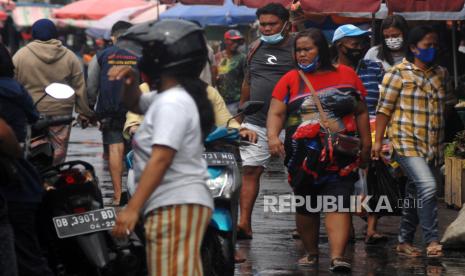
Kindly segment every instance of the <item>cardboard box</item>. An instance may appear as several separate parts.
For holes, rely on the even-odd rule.
[[[447,157],[445,160],[446,169],[445,167],[445,188],[444,192],[445,194],[444,199],[445,203],[449,205],[460,209],[465,202],[465,159],[461,159],[453,157]]]

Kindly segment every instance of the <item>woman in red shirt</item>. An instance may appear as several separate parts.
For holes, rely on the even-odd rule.
[[[350,207],[350,200],[357,177],[356,169],[366,164],[369,159],[371,144],[371,138],[369,128],[369,118],[364,98],[367,92],[354,70],[345,65],[332,65],[328,45],[321,31],[316,29],[308,29],[298,34],[295,41],[295,57],[298,68],[290,71],[282,77],[274,89],[267,122],[270,153],[285,157],[285,164],[288,168],[289,180],[295,195],[305,197],[305,206],[296,206],[296,220],[297,228],[308,254],[299,261],[299,265],[313,265],[318,263],[318,249],[320,213],[325,210],[325,196],[335,197],[338,201],[336,210],[326,210],[325,222],[330,244],[331,265],[330,271],[350,271],[352,265],[344,258],[344,251],[349,239],[351,220],[350,212],[341,210],[340,205],[346,209]],[[331,152],[325,138],[325,130],[320,127],[320,115],[309,88],[299,74],[298,69],[303,72],[314,88],[328,118],[336,120],[344,134],[360,136],[361,150],[359,157],[344,156]],[[284,144],[277,138],[284,125],[286,130],[286,138]]]

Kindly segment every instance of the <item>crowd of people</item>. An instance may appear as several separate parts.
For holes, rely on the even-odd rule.
[[[443,146],[446,115],[455,102],[446,69],[438,65],[438,34],[429,26],[417,26],[410,30],[406,21],[399,15],[388,16],[380,25],[381,44],[370,48],[371,32],[349,24],[338,27],[329,43],[320,29],[310,28],[293,34],[288,10],[280,4],[270,4],[257,9],[260,37],[249,45],[247,54],[241,50],[245,38],[238,30],[230,29],[224,35],[224,50],[215,54],[208,45],[201,27],[191,22],[170,20],[134,26],[120,20],[111,29],[112,45],[88,59],[87,80],[77,56],[60,43],[54,23],[43,18],[32,25],[32,41],[11,57],[4,45],[0,46],[0,161],[23,173],[20,178],[4,169],[0,170],[1,177],[10,183],[0,185],[0,270],[10,275],[53,275],[42,254],[35,229],[35,214],[40,204],[42,189],[40,179],[25,158],[20,145],[25,142],[27,125],[35,122],[41,113],[53,117],[78,113],[81,126],[98,121],[104,145],[108,145],[109,170],[114,190],[112,205],[119,206],[121,202],[123,163],[126,140],[132,141],[135,174],[132,198],[118,215],[113,234],[122,238],[132,231],[140,218],[145,226],[149,275],[179,275],[202,275],[200,244],[214,207],[207,183],[206,163],[202,159],[203,140],[214,127],[223,125],[246,101],[263,101],[264,108],[229,124],[256,145],[239,148],[243,167],[237,239],[253,239],[252,212],[261,186],[260,179],[273,155],[283,158],[293,194],[310,198],[313,205],[321,195],[343,198],[342,206],[348,206],[359,176],[358,169],[370,170],[370,161],[381,159],[382,139],[389,138],[393,160],[397,161],[408,179],[405,200],[421,199],[424,208],[417,209],[414,203],[403,209],[396,252],[414,258],[423,252],[413,244],[416,228],[420,224],[428,258],[443,255],[438,235],[437,192],[440,177],[438,170],[443,162]],[[347,245],[353,237],[352,214],[344,211],[325,212],[324,220],[329,240],[332,271],[351,271],[351,262],[344,257]],[[302,240],[306,253],[297,263],[302,266],[317,266],[319,257],[320,212],[310,212],[305,205],[296,209],[296,235]],[[50,126],[48,137],[54,148],[54,164],[64,163],[72,125]],[[53,82],[66,83],[76,91],[75,96],[59,101],[48,96],[35,107],[34,103],[43,96],[45,87]],[[378,214],[368,213],[365,243],[372,244],[388,239],[377,228]],[[335,138],[359,139],[358,153],[353,155],[342,154],[333,143]],[[165,249],[166,244],[185,247],[183,255]],[[374,129],[370,129],[370,120],[375,120]]]

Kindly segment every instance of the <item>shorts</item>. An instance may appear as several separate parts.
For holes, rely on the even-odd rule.
[[[262,127],[252,124],[248,123],[244,123],[240,126],[254,131],[257,133],[257,143],[254,145],[248,145],[240,146],[240,153],[242,161],[242,166],[262,167],[266,168],[268,164],[271,157],[269,152],[267,132],[266,127]],[[281,133],[280,138],[283,138],[283,133]]]
[[[311,176],[309,176],[301,181],[293,189],[295,196],[300,196],[305,198],[305,204],[302,206],[296,206],[296,213],[305,215],[306,214],[319,213],[312,210],[308,210],[308,204],[313,209],[318,210],[320,206],[324,206],[324,202],[325,200],[323,196],[330,196],[336,198],[338,206],[342,206],[344,208],[350,208],[351,206],[350,198],[354,193],[354,184],[357,179],[357,174],[352,174],[346,177],[341,177],[338,175],[333,173],[320,177],[316,183]],[[319,199],[322,203],[317,203]],[[306,202],[310,199],[310,203]],[[342,205],[341,205],[340,200],[342,200]]]
[[[115,144],[124,143],[124,139],[123,132],[124,124],[125,122],[123,118],[119,118],[117,119],[105,119],[101,120],[101,124],[102,138],[103,144],[107,145],[108,144]]]

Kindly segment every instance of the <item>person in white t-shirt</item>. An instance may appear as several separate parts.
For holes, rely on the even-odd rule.
[[[183,271],[182,275],[203,275],[200,253],[201,242],[212,213],[213,200],[206,184],[208,178],[206,161],[202,158],[204,137],[210,132],[214,124],[213,108],[207,97],[207,84],[199,79],[199,75],[207,60],[207,49],[201,28],[190,22],[179,20],[167,20],[159,22],[135,26],[126,33],[127,38],[141,44],[143,50],[139,68],[156,86],[158,93],[141,94],[136,80],[137,73],[128,66],[114,66],[109,73],[109,79],[125,79],[125,88],[123,94],[123,101],[130,110],[140,114],[145,113],[144,120],[133,140],[136,190],[128,204],[118,215],[113,234],[117,237],[123,237],[131,233],[142,212],[145,220],[146,245],[149,275],[169,275],[173,271]],[[169,250],[169,248],[182,248],[182,250]]]

